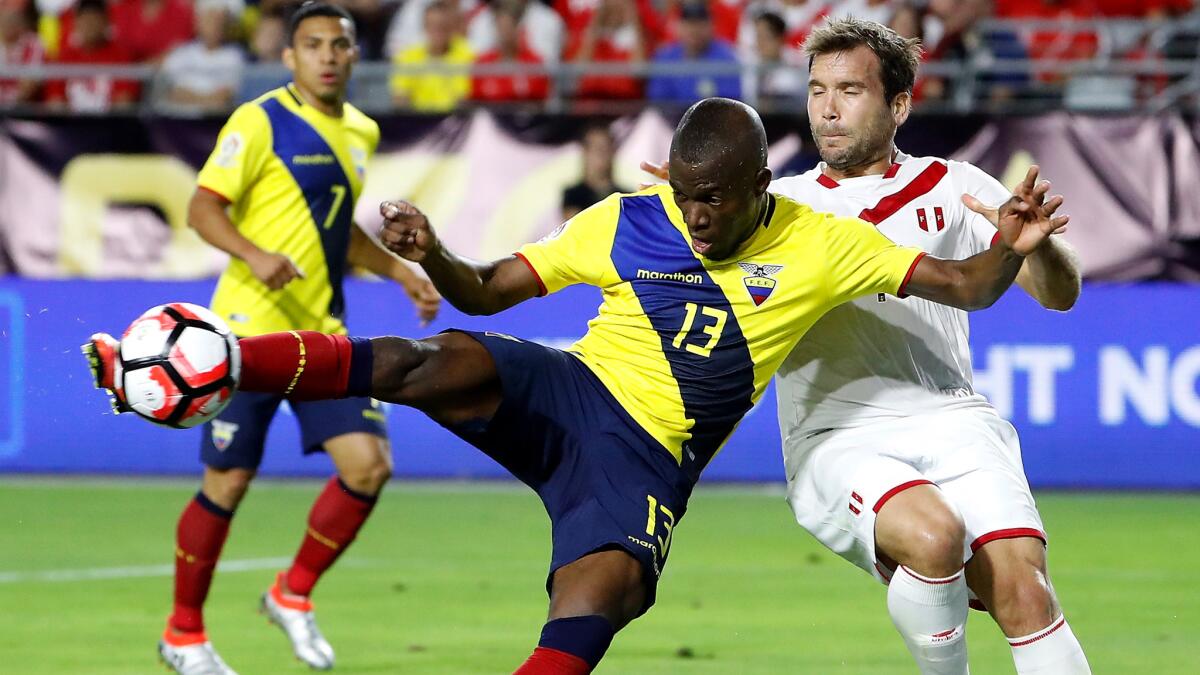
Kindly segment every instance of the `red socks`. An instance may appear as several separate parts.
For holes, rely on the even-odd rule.
[[[198,492],[182,513],[177,527],[176,544],[174,611],[169,620],[169,625],[179,631],[195,633],[203,631],[203,605],[210,587],[213,573],[228,533],[233,513],[223,509],[207,498],[202,492]]]
[[[368,395],[370,390],[372,359],[371,341],[367,339],[319,333],[314,331],[290,331],[240,339],[241,371],[239,390],[282,394],[296,400],[314,400]]]
[[[513,675],[587,675],[592,669],[588,663],[579,657],[553,649],[538,646],[528,660],[515,671]]]
[[[336,476],[331,478],[313,505],[309,515],[307,532],[293,563],[286,576],[286,584],[289,592],[295,595],[308,596],[319,578],[337,559],[353,540],[375,506],[376,497],[364,495],[351,490]]]

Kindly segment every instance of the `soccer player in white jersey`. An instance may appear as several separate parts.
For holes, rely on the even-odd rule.
[[[969,592],[986,608],[1008,638],[1018,674],[1077,675],[1091,670],[1060,608],[1047,573],[1044,529],[1025,477],[1015,430],[973,388],[966,313],[916,298],[863,298],[832,310],[798,343],[776,378],[790,504],[798,521],[826,546],[888,585],[888,612],[923,674],[968,673],[965,633]],[[894,145],[895,130],[908,117],[920,46],[875,22],[840,18],[814,31],[804,46],[810,57],[809,120],[823,162],[804,175],[772,181],[770,190],[840,216],[856,216],[874,223],[890,239],[943,258],[959,258],[988,248],[996,237],[984,204],[1002,204],[1011,194],[979,168],[962,162],[904,155]],[[1081,291],[1076,256],[1066,244],[1052,239],[1027,258],[1016,282],[1044,307],[1069,310]],[[1043,199],[1049,186],[1032,168],[1016,192]],[[643,166],[663,178],[663,167]]]
[[[831,311],[798,344],[777,376],[779,414],[791,506],[799,522],[829,548],[889,585],[887,603],[891,617],[923,674],[968,673],[965,633],[969,588],[1008,636],[1018,674],[1072,675],[1091,671],[1060,607],[1047,573],[1045,532],[1024,473],[1016,432],[973,387],[966,312],[914,298],[864,298]],[[823,162],[803,175],[774,181],[770,189],[822,210],[870,221],[892,240],[947,259],[983,251],[993,243],[997,232],[982,212],[1009,199],[1009,192],[986,173],[968,163],[905,155],[894,146],[895,131],[909,115],[920,46],[877,23],[841,18],[813,31],[804,46],[810,59],[808,119]],[[1080,276],[1074,252],[1060,240],[1051,240],[1026,260],[1016,282],[1045,308],[1067,310],[1079,296]],[[1036,166],[1015,191],[1044,197],[1049,183],[1038,183]]]

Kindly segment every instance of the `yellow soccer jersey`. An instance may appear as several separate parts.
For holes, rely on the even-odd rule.
[[[232,204],[231,218],[242,234],[264,250],[286,254],[305,275],[274,292],[255,278],[247,264],[234,258],[218,282],[211,307],[241,337],[295,329],[344,333],[342,284],[356,201],[362,189],[366,163],[378,145],[378,125],[355,107],[344,105],[342,118],[331,117],[303,103],[290,83],[236,109],[221,131],[215,149],[198,176],[198,186],[222,196]]]
[[[554,292],[573,283],[586,283],[603,289],[603,303],[584,336],[570,348],[598,377],[624,409],[680,462],[698,471],[713,457],[764,391],[770,379],[799,339],[828,309],[862,295],[882,293],[900,294],[922,251],[895,245],[863,221],[824,214],[781,196],[771,195],[771,207],[754,233],[729,260],[711,261],[693,252],[684,221],[668,186],[658,186],[630,195],[614,195],[577,215],[556,233],[517,252],[537,275],[544,292]]]

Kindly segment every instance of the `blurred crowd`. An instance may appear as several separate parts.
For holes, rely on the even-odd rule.
[[[851,15],[886,23],[903,35],[922,38],[928,61],[1036,63],[1032,66],[987,76],[988,97],[1003,99],[1031,87],[1062,85],[1062,69],[1035,65],[1096,58],[1142,61],[1169,58],[1195,58],[1196,38],[1171,41],[1151,40],[1143,30],[1101,32],[1090,19],[1130,18],[1165,21],[1192,13],[1194,0],[540,0],[338,0],[357,20],[362,60],[393,63],[386,94],[397,108],[440,113],[470,103],[538,102],[553,97],[577,102],[631,100],[684,105],[712,94],[739,98],[763,105],[795,103],[805,97],[807,67],[800,48],[810,29],[829,16]],[[76,111],[101,111],[134,105],[152,93],[164,105],[199,111],[226,109],[284,82],[287,72],[262,66],[279,64],[286,37],[286,18],[293,0],[0,0],[0,67],[43,64],[141,66],[51,79],[0,76],[0,106],[35,104]],[[953,77],[944,73],[922,77],[915,92],[919,101],[951,97]],[[1138,97],[1170,84],[1165,76],[1123,79]],[[978,28],[985,18],[1033,20],[1026,28]],[[1112,81],[1095,84],[1111,95]]]

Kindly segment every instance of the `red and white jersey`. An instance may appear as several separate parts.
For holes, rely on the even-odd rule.
[[[967,312],[914,297],[879,296],[861,298],[833,309],[815,324],[786,359],[776,378],[781,433],[786,444],[818,431],[861,426],[876,420],[898,418],[929,411],[990,405],[973,389]],[[986,250],[999,234],[992,224],[963,205],[960,197],[967,192],[989,205],[998,205],[1012,196],[999,182],[971,164],[932,157],[910,157],[900,152],[887,173],[835,181],[822,174],[823,163],[802,175],[773,181],[770,190],[837,216],[856,216],[875,224],[881,233],[900,245],[917,247],[938,258],[962,259]]]

